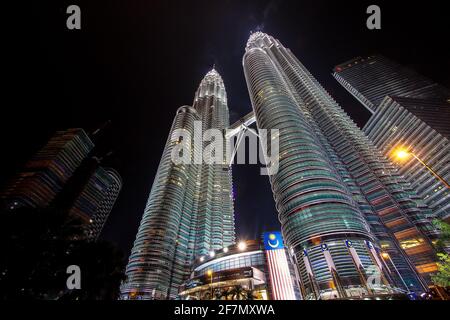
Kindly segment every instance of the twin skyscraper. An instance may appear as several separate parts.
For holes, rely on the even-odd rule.
[[[294,273],[303,299],[320,299],[327,292],[333,292],[332,298],[349,298],[357,291],[367,296],[393,292],[424,291],[430,282],[430,275],[437,270],[435,252],[433,243],[438,234],[427,218],[428,208],[390,162],[373,144],[293,54],[276,39],[264,33],[257,32],[250,35],[243,59],[244,72],[253,108],[253,115],[258,129],[277,129],[279,133],[278,171],[269,176],[288,255],[295,269]],[[226,92],[222,78],[213,67],[201,81],[192,106],[184,106],[178,109],[164,150],[126,270],[127,278],[121,288],[122,299],[173,299],[177,297],[180,286],[190,275],[194,260],[235,243],[234,217],[231,168],[229,163],[193,164],[174,163],[172,156],[174,148],[183,141],[172,138],[176,129],[188,130],[194,140],[199,133],[194,130],[194,121],[201,121],[203,130],[214,128],[224,131],[230,127]],[[192,154],[199,151],[188,149]]]
[[[215,128],[223,130],[229,127],[229,113],[225,88],[221,77],[216,70],[212,69],[203,78],[195,95],[193,106],[184,106],[178,109],[157,172],[126,271],[127,281],[122,288],[122,293],[145,298],[166,299],[177,297],[179,285],[189,276],[193,260],[197,257],[233,244],[235,239],[231,170],[228,163],[218,164],[175,164],[172,156],[174,149],[181,141],[172,137],[177,130],[184,130],[190,133],[193,140],[202,141],[202,137],[196,137],[194,127],[196,121],[201,121],[203,130]],[[204,150],[202,145],[200,149],[192,148],[190,157],[195,158],[194,152]],[[204,132],[198,132],[200,136]]]

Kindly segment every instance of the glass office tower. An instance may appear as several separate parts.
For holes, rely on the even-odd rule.
[[[448,221],[450,217],[450,197],[447,186],[437,179],[417,161],[413,157],[404,163],[397,162],[393,154],[396,148],[403,148],[413,152],[444,179],[448,180],[450,176],[449,147],[448,143],[450,115],[449,107],[450,101],[450,90],[418,74],[412,70],[396,63],[380,55],[376,55],[363,58],[356,58],[335,67],[333,75],[340,84],[351,93],[367,108],[373,113],[363,130],[375,145],[387,156],[399,164],[399,173],[403,175],[429,207],[433,217]]]
[[[399,173],[407,179],[431,210],[432,218],[437,218],[450,223],[450,190],[442,181],[437,178],[422,164],[413,155],[400,161],[395,155],[397,150],[403,149],[413,153],[443,179],[448,182],[450,178],[450,101],[387,96],[382,102],[376,112],[369,120],[363,129],[369,138],[387,157],[391,158],[393,162],[398,164]]]
[[[81,220],[84,226],[85,239],[89,241],[96,241],[99,237],[105,223],[119,195],[122,185],[122,181],[120,176],[117,171],[111,168],[106,168],[97,165],[83,186],[69,210],[69,215],[71,218],[75,217]]]
[[[349,61],[336,66],[334,69],[333,75],[339,83],[364,105],[372,113],[376,112],[381,102],[387,95],[392,96],[414,97],[424,99],[440,99],[445,100],[450,99],[450,91],[446,88],[419,74],[413,70],[403,66],[381,55],[374,55],[366,57],[357,57]]]
[[[44,208],[50,205],[66,186],[69,181],[94,148],[94,144],[83,129],[74,128],[63,131],[58,131],[54,135],[42,149],[40,149],[17,175],[13,177],[4,190],[0,191],[0,198],[5,206],[10,210],[22,207],[35,208]]]
[[[43,148],[38,151],[18,174],[14,176],[4,190],[0,192],[1,207],[5,206],[9,210],[14,210],[22,208],[51,209],[66,217],[65,222],[72,222],[78,224],[83,230],[83,234],[78,235],[72,239],[94,241],[98,238],[120,192],[122,184],[121,178],[118,172],[111,168],[102,167],[98,158],[92,155],[95,150],[95,145],[83,129],[73,128],[63,131],[56,132]]]
[[[194,258],[207,254],[212,250],[217,250],[231,245],[235,242],[231,171],[227,162],[210,164],[204,161],[198,162],[193,160],[202,157],[203,149],[208,144],[201,141],[206,129],[219,129],[222,134],[229,125],[229,114],[226,93],[223,81],[218,72],[213,68],[205,76],[201,82],[195,95],[193,106],[184,106],[178,109],[165,147],[131,254],[126,271],[127,279],[121,288],[121,299],[172,299],[177,296],[180,285],[188,278]],[[186,143],[175,134],[180,129],[188,132],[193,147],[182,152],[190,152],[191,164],[175,163],[172,158],[172,154],[180,143]]]
[[[279,128],[279,171],[270,177],[284,238],[298,269],[303,297],[327,299],[376,294],[390,291],[395,287],[405,290],[424,290],[430,272],[436,271],[435,256],[430,239],[435,236],[435,231],[423,214],[427,209],[410,187],[396,172],[389,162],[374,146],[348,116],[293,54],[277,40],[266,34],[257,31],[250,36],[243,59],[243,66],[258,128],[265,129]],[[381,270],[379,284],[367,286],[370,270]]]

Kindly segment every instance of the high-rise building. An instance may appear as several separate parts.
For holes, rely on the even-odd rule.
[[[19,174],[15,176],[2,192],[0,196],[7,208],[13,209],[21,207],[42,208],[47,207],[57,196],[63,189],[76,170],[94,147],[94,145],[85,132],[81,129],[69,129],[64,131],[58,131],[48,142],[42,149],[38,151]]]
[[[186,142],[175,134],[180,130],[189,133],[190,142],[208,140],[206,129],[218,129],[224,136],[224,131],[229,125],[229,114],[226,93],[223,81],[218,72],[213,68],[203,78],[195,95],[193,106],[184,106],[178,109],[157,171],[126,270],[127,280],[121,287],[122,299],[171,299],[176,297],[180,286],[189,276],[194,259],[207,254],[212,250],[217,250],[230,245],[235,242],[231,171],[227,162],[208,164],[205,160],[200,162],[193,160],[190,164],[173,162],[172,154],[178,152],[176,147]],[[189,159],[201,159],[203,150],[207,142],[182,151],[189,152]],[[224,146],[223,153],[227,152]]]
[[[437,218],[448,222],[450,218],[450,191],[447,184],[428,171],[427,166],[448,183],[450,179],[450,101],[386,96],[377,110],[371,117],[363,129],[371,141],[388,157],[398,164],[399,171],[417,192],[431,210],[432,218]],[[399,150],[405,150],[412,155],[404,159],[399,159],[395,156]]]
[[[121,189],[122,182],[119,174],[113,169],[101,167],[98,158],[91,156],[95,145],[83,129],[69,129],[64,131],[58,131],[42,149],[38,151],[19,173],[10,182],[0,194],[3,205],[7,210],[14,210],[22,207],[42,209],[52,207],[60,214],[66,216],[67,221],[76,219],[83,231],[77,239],[96,241],[111,211]]]
[[[450,198],[447,185],[429,172],[422,164],[412,157],[405,163],[398,162],[393,156],[396,148],[403,148],[416,155],[439,175],[448,179],[450,166],[448,155],[449,148],[448,144],[450,113],[449,109],[450,97],[450,90],[380,55],[376,55],[365,58],[358,57],[335,67],[333,75],[341,85],[351,93],[367,108],[373,113],[363,130],[379,149],[399,165],[400,172],[413,187],[419,195],[431,209],[431,217],[448,220],[450,213]]]
[[[381,102],[387,95],[392,96],[396,96],[413,97],[425,99],[429,98],[446,100],[450,98],[450,91],[444,87],[418,74],[409,68],[402,66],[391,60],[381,55],[373,55],[365,58],[358,57],[336,66],[333,75],[339,83],[357,99],[369,110],[373,113],[377,110]]]
[[[266,34],[257,31],[250,36],[243,59],[243,66],[258,129],[279,129],[279,169],[270,178],[285,242],[298,270],[303,297],[307,299],[316,298],[327,299],[376,294],[400,288],[406,291],[424,289],[430,273],[436,271],[435,256],[431,241],[437,233],[425,216],[428,209],[386,158],[379,151],[294,55],[277,40]],[[378,271],[380,282],[369,286],[366,281],[374,270]]]
[[[85,233],[84,238],[90,241],[94,241],[98,238],[111,211],[122,187],[122,183],[120,175],[114,169],[97,166],[96,167],[86,182],[82,187],[74,202],[71,206],[68,213],[70,217],[75,217],[81,220],[85,226]]]
[[[201,82],[196,92],[193,104],[193,108],[197,111],[202,125],[202,131],[204,132],[209,129],[214,129],[221,130],[224,138],[224,142],[222,150],[222,157],[223,162],[220,164],[204,164],[199,167],[197,196],[199,197],[197,208],[197,223],[195,252],[195,256],[207,254],[211,250],[215,250],[234,243],[235,238],[232,190],[232,181],[231,168],[226,161],[227,151],[224,130],[229,127],[229,112],[227,102],[227,97],[225,87],[222,78],[214,68],[208,72]],[[202,148],[203,151],[210,142],[204,142]],[[204,157],[208,157],[209,153],[205,152]],[[204,159],[204,162],[209,163],[208,159]],[[208,136],[203,133],[203,137]]]

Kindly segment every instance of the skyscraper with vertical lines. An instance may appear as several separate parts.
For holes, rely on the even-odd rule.
[[[400,148],[406,149],[415,154],[445,180],[450,178],[449,146],[450,90],[417,73],[411,69],[400,65],[380,55],[374,55],[367,57],[358,57],[335,67],[333,75],[339,83],[373,113],[363,130],[372,142],[388,157],[397,162],[394,156],[396,150]],[[435,177],[413,157],[405,162],[398,162],[399,173],[403,175],[429,207],[433,217],[449,221],[450,217],[450,193],[446,184]]]
[[[419,74],[413,70],[403,66],[381,55],[373,55],[366,57],[358,57],[334,67],[333,74],[337,81],[367,108],[372,113],[377,111],[383,99],[387,96],[394,96],[411,97],[423,99],[436,99],[445,100],[450,99],[450,91],[446,88]]]
[[[35,209],[49,209],[56,210],[61,215],[66,215],[66,223],[74,220],[83,228],[83,233],[75,237],[76,239],[94,241],[98,238],[120,192],[122,185],[121,177],[115,169],[102,167],[98,158],[92,155],[95,150],[95,145],[83,129],[73,128],[62,131],[57,131],[42,149],[37,152],[19,173],[14,176],[4,189],[0,191],[0,207],[4,207],[9,210],[24,208]]]
[[[13,209],[22,207],[37,208],[43,208],[49,206],[62,191],[65,187],[76,171],[86,159],[94,147],[93,143],[83,129],[75,128],[56,132],[42,149],[39,150],[25,166],[0,193],[0,198],[8,208]]]
[[[233,209],[231,168],[226,162],[226,148],[224,144],[222,151],[223,164],[216,164],[210,165],[204,164],[200,166],[198,195],[199,199],[198,207],[196,243],[195,250],[195,256],[207,254],[209,250],[219,249],[234,243],[235,234],[234,225],[234,214]],[[229,112],[227,102],[226,90],[222,79],[218,72],[213,68],[203,79],[200,84],[195,95],[193,106],[197,112],[202,124],[202,131],[210,129],[217,129],[223,131],[229,127]],[[207,142],[201,147],[206,147]]]
[[[450,222],[450,191],[447,184],[450,179],[450,101],[387,96],[382,102],[379,107],[366,124],[363,129],[371,141],[388,157],[398,165],[399,173],[407,179],[431,210],[432,217]],[[403,148],[411,152],[440,176],[442,180],[438,179],[421,163],[413,155],[404,161],[399,161],[395,156],[395,151]]]
[[[100,235],[106,221],[117,199],[122,187],[122,180],[118,172],[111,168],[105,168],[97,164],[85,179],[86,181],[84,182],[71,205],[68,213],[70,217],[74,217],[84,222],[85,228],[84,233],[84,239],[91,241],[96,241]]]
[[[430,273],[436,270],[435,256],[431,241],[437,234],[425,216],[427,208],[387,160],[293,54],[276,39],[264,33],[256,32],[249,37],[243,59],[244,70],[258,129],[279,129],[279,171],[270,178],[284,238],[292,259],[297,266],[303,297],[307,299],[321,299],[344,298],[362,294],[369,295],[400,289],[405,291],[425,289]],[[367,286],[370,270],[381,270],[381,281],[378,286]]]
[[[184,106],[178,109],[169,134],[129,260],[126,270],[127,279],[121,288],[121,299],[172,299],[176,297],[179,287],[189,275],[194,258],[207,254],[211,251],[232,245],[235,240],[231,169],[226,162],[211,164],[192,162],[191,164],[175,163],[172,158],[172,154],[179,143],[183,143],[174,133],[180,129],[189,133],[191,140],[202,141],[206,129],[219,129],[222,133],[229,125],[229,114],[225,86],[219,73],[213,68],[203,78],[195,94],[193,106]],[[199,157],[207,143],[189,149],[191,160]]]

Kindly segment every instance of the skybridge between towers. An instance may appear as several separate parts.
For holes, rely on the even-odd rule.
[[[225,137],[227,140],[237,135],[237,139],[236,143],[233,148],[232,154],[229,165],[231,166],[234,160],[234,158],[246,132],[248,130],[257,136],[258,136],[257,132],[248,127],[255,123],[256,119],[253,111],[252,111],[237,121],[233,124],[226,130]]]

